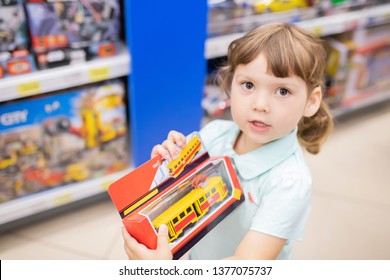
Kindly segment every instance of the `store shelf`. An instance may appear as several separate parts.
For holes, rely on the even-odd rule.
[[[349,113],[354,112],[361,109],[377,105],[386,102],[390,101],[390,91],[388,88],[387,90],[377,91],[377,90],[359,94],[359,96],[348,98],[347,97],[341,106],[333,109],[332,110],[332,115],[336,118],[346,115]]]
[[[294,9],[275,13],[253,14],[250,10],[248,15],[244,10],[240,16],[235,15],[231,18],[223,20],[219,19],[210,22],[208,26],[208,37],[215,37],[222,34],[234,33],[246,31],[258,26],[268,23],[273,22],[296,22],[314,18],[316,17],[318,12],[316,8],[310,7],[311,8],[298,9]],[[229,13],[226,13],[225,17],[228,17]],[[213,18],[212,16],[208,18]]]
[[[17,199],[6,202],[0,204],[0,228],[7,223],[49,210],[84,199],[89,198],[107,191],[108,186],[113,182],[129,172],[132,169],[127,169],[127,170],[115,173],[96,179],[89,180],[81,183],[77,183],[54,188],[53,189],[38,193],[24,196]]]
[[[296,23],[297,25],[314,32],[321,36],[326,36],[334,34],[342,33],[346,31],[390,22],[390,4],[386,4],[357,11],[352,11],[347,13],[343,13],[312,19],[301,21]],[[206,42],[205,57],[208,59],[225,56],[229,45],[233,40],[242,36],[247,32],[239,32],[231,34],[210,38],[208,38]],[[259,17],[259,24],[263,23],[264,19],[261,19],[261,15]]]
[[[81,64],[77,64],[38,71],[28,74],[0,79],[0,102],[54,91],[104,80],[125,76],[130,73],[130,55],[125,47],[121,53],[113,57],[98,59]]]
[[[0,80],[0,102],[4,101],[13,100],[23,97],[50,92],[110,79],[129,75],[130,71],[130,56],[128,50],[123,45],[123,51],[116,56],[95,60],[80,64],[76,64],[39,71],[28,74],[12,77],[7,77]],[[28,194],[0,204],[0,229],[7,223],[22,219],[32,215],[41,213],[61,206],[92,197],[99,194],[106,192],[109,184],[124,175],[128,170],[99,178],[57,187],[36,193]]]
[[[145,1],[121,1],[125,50],[116,56],[68,66],[53,68],[28,74],[0,79],[0,103],[21,98],[55,91],[125,76],[128,89],[126,101],[129,118],[128,126],[130,167],[125,171],[86,181],[43,190],[0,203],[0,229],[13,224],[21,224],[32,216],[45,216],[45,213],[54,213],[74,204],[81,204],[90,198],[106,194],[108,185],[148,159],[153,146],[161,141],[173,127],[186,134],[198,129],[203,112],[199,105],[202,96],[205,72],[204,47],[205,47],[207,16],[207,2],[202,0],[193,13],[182,13],[183,10],[193,9],[193,3],[179,0],[174,0],[167,5],[164,1],[156,2],[152,7]],[[190,40],[184,40],[180,34],[192,34]],[[190,110],[192,118],[187,118]],[[159,45],[159,52],[154,51]],[[182,99],[184,92],[187,98]],[[175,82],[167,82],[172,80],[174,76]],[[191,52],[190,58],[187,52]]]
[[[314,32],[321,36],[326,36],[345,32],[350,30],[372,26],[390,22],[390,3],[385,5],[379,5],[379,6],[361,10],[338,14],[330,16],[309,20],[297,23],[297,25]]]

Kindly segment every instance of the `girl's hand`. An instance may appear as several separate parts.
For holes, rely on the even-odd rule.
[[[122,234],[124,241],[124,248],[127,255],[130,260],[172,260],[173,256],[169,246],[168,239],[168,230],[166,225],[161,225],[158,231],[158,237],[157,246],[156,250],[152,250],[147,248],[147,247],[140,243],[130,235],[127,231],[125,227],[122,228]]]
[[[181,133],[173,130],[171,131],[170,131],[166,140],[161,144],[154,146],[151,153],[151,158],[153,158],[158,155],[161,155],[163,159],[176,159],[179,153],[176,148],[176,144],[179,148],[184,148],[184,147],[186,143],[186,137]]]

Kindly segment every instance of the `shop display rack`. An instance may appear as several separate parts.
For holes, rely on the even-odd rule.
[[[99,178],[90,180],[84,182],[58,187],[35,194],[29,195],[4,203],[0,205],[0,226],[1,224],[0,231],[8,229],[7,224],[29,216],[63,206],[67,204],[89,198],[100,194],[106,192],[109,185],[114,181],[129,172],[129,169]]]
[[[336,118],[342,117],[348,113],[352,113],[365,108],[390,101],[390,90],[380,90],[374,92],[368,93],[364,96],[358,100],[349,104],[338,107],[332,109],[332,115]]]
[[[308,14],[313,12],[311,8],[302,15],[302,11],[293,10],[288,12],[259,15],[252,15],[248,17],[242,17],[226,21],[231,25],[229,29],[233,30],[245,27],[251,28],[257,25],[277,20],[287,22],[293,22],[297,25],[313,32],[322,37],[345,33],[346,32],[359,30],[390,23],[390,4],[381,4],[357,10],[344,12],[316,18],[303,19],[304,18],[313,16]],[[382,89],[378,90],[367,90],[367,93],[361,93],[359,98],[351,99],[332,109],[332,112],[336,118],[367,106],[371,106],[377,104],[390,100],[390,89]],[[205,55],[206,59],[213,59],[225,56],[229,45],[232,41],[244,35],[248,30],[215,36],[211,36],[207,39],[206,44]],[[296,21],[297,16],[298,17],[304,20]],[[216,25],[223,25],[222,21]],[[211,24],[211,29],[216,27]],[[234,28],[235,23],[238,27]]]
[[[117,55],[108,58],[98,59],[81,64],[76,64],[37,71],[23,75],[5,78],[0,80],[0,102],[12,100],[19,98],[50,92],[87,84],[100,81],[126,76],[130,74],[130,53],[124,45],[122,52]]]
[[[390,4],[386,4],[357,11],[353,11],[301,21],[295,23],[297,25],[314,32],[321,36],[326,36],[341,33],[352,30],[390,22]],[[237,32],[235,33],[207,38],[205,56],[208,59],[225,56],[229,43],[242,36],[247,32]],[[278,17],[270,15],[265,15],[270,18],[265,18],[260,15],[256,15],[254,19],[251,20],[251,25],[264,23],[278,20]],[[242,21],[247,21],[246,17],[239,20]],[[283,17],[284,20],[287,17]]]
[[[56,91],[112,79],[119,78],[127,80],[127,109],[129,117],[128,126],[130,163],[127,169],[97,178],[55,187],[0,203],[0,232],[6,230],[31,216],[37,216],[52,212],[56,209],[83,201],[88,198],[104,194],[110,184],[137,166],[149,159],[151,147],[163,139],[172,128],[187,134],[200,128],[202,113],[200,105],[205,74],[204,43],[206,38],[207,6],[206,2],[173,0],[168,4],[162,1],[151,4],[147,1],[121,1],[123,17],[123,48],[119,54],[109,58],[97,59],[83,63],[42,70],[13,77],[0,78],[0,106],[5,103],[30,96],[48,94]],[[191,14],[182,13],[182,10],[192,10]],[[192,57],[187,57],[190,50]],[[187,112],[191,112],[191,118]]]
[[[164,1],[153,2],[147,1],[122,1],[124,35],[122,51],[118,55],[108,58],[94,60],[81,64],[77,64],[33,72],[28,74],[0,79],[0,104],[30,96],[38,95],[115,78],[127,79],[127,107],[129,118],[130,164],[126,170],[89,180],[57,187],[8,201],[0,204],[0,232],[4,229],[8,229],[7,224],[32,215],[41,213],[106,192],[109,184],[149,159],[151,147],[163,141],[170,130],[176,130],[188,134],[199,129],[202,123],[203,113],[201,102],[203,95],[207,60],[225,56],[229,43],[243,35],[242,31],[212,37],[207,35],[207,1],[189,1],[173,0],[168,3]],[[327,36],[386,23],[390,23],[390,4],[383,4],[374,7],[312,19],[305,19],[295,23],[322,36]],[[361,107],[390,100],[390,91],[383,91],[342,108],[337,108],[333,111],[336,116]],[[271,15],[262,18],[258,15],[234,21],[241,26],[252,26],[271,19]]]

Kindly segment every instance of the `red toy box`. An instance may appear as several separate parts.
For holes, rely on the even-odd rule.
[[[128,232],[141,243],[151,249],[156,248],[157,240],[157,231],[160,225],[164,223],[168,226],[169,240],[174,259],[178,259],[183,255],[244,200],[241,187],[229,157],[216,157],[210,158],[203,146],[197,133],[193,133],[187,137],[187,146],[181,150],[177,159],[170,161],[162,161],[161,155],[153,158],[109,186],[109,194],[117,209]]]

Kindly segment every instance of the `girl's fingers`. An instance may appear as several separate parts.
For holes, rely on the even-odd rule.
[[[168,151],[163,145],[159,144],[153,147],[151,154],[151,158],[153,158],[158,155],[161,155],[164,159],[168,159],[169,157],[169,153]]]
[[[168,152],[171,159],[175,159],[176,158],[178,154],[178,149],[177,151],[176,144],[174,142],[169,139],[166,139],[162,144],[162,145]]]
[[[177,147],[182,148],[185,146],[186,142],[186,137],[181,133],[171,130],[173,131],[170,131],[166,140],[161,144],[155,145],[152,150],[151,154],[151,158],[153,158],[158,155],[160,155],[165,159],[176,159],[179,152],[178,151]]]
[[[169,250],[168,235],[168,229],[166,225],[164,224],[163,224],[159,227],[158,234],[158,238],[157,249],[164,249],[168,248]]]
[[[124,241],[124,248],[127,255],[129,259],[133,259],[133,253],[131,248],[137,244],[135,243],[138,243],[127,231],[125,227],[122,227],[122,234]]]
[[[147,259],[149,259],[150,250],[146,248],[146,246],[140,243],[128,233],[125,227],[122,227],[122,234],[124,241],[124,248],[127,255],[130,260]]]
[[[156,249],[158,259],[162,259],[171,260],[173,256],[169,245],[168,238],[168,229],[166,225],[164,224],[162,224],[159,229],[158,232],[157,251]]]
[[[168,137],[167,140],[169,140],[174,143],[181,148],[183,148],[184,147],[186,142],[186,138],[182,133],[172,130],[168,133]]]

